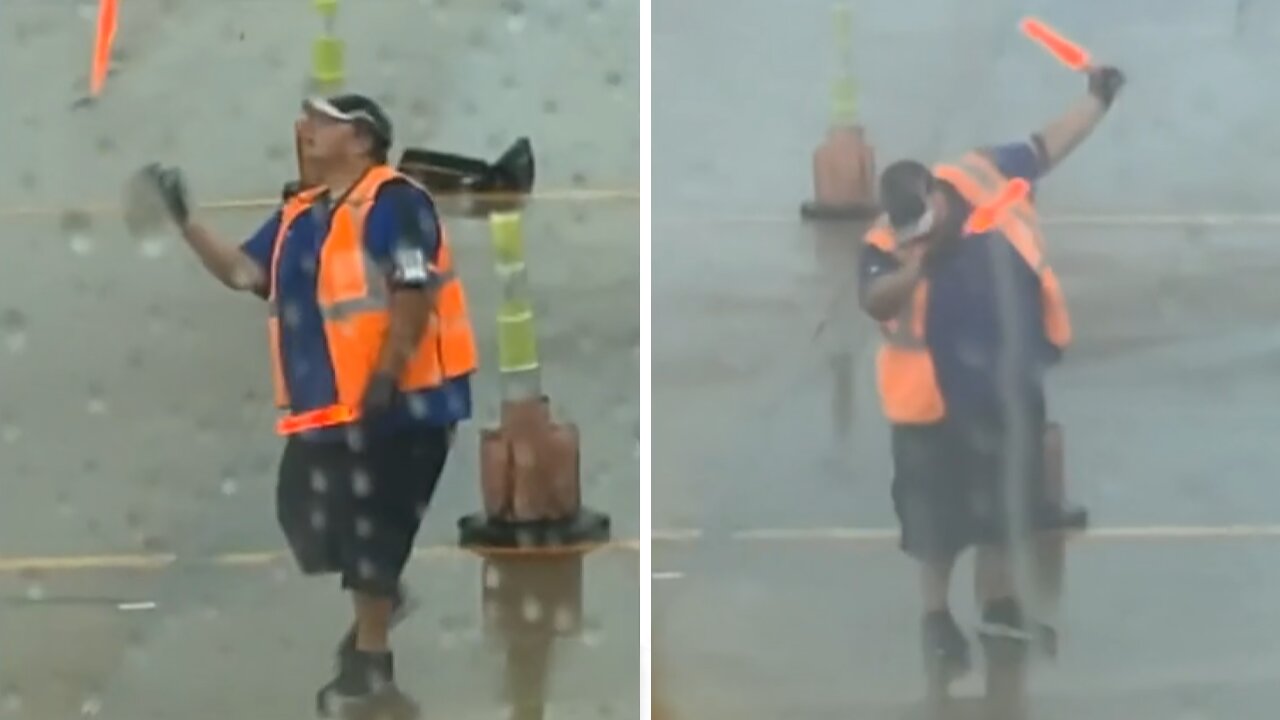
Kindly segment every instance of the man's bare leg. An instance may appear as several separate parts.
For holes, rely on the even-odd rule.
[[[955,562],[955,556],[945,560],[933,559],[920,563],[921,591],[924,608],[922,619],[922,641],[927,673],[930,679],[931,692],[945,692],[945,688],[951,681],[967,672],[971,666],[967,641],[954,619],[949,607],[949,585]]]
[[[955,558],[948,560],[935,560],[921,563],[921,585],[925,613],[944,611],[949,611],[949,590],[951,578],[955,563]]]
[[[387,652],[389,648],[389,633],[394,606],[394,598],[387,596],[376,596],[354,591],[352,595],[356,618],[356,650],[363,652],[373,652],[378,653]]]
[[[998,546],[979,546],[976,551],[975,566],[975,597],[980,608],[984,608],[993,601],[1015,598],[1016,592],[1013,580],[1011,553],[1006,549]]]
[[[316,699],[318,715],[326,717],[342,714],[341,708],[348,702],[363,702],[372,698],[394,683],[394,659],[389,647],[389,634],[395,603],[394,596],[373,595],[353,590],[352,595],[355,614],[353,649],[340,651],[337,677],[320,689]]]

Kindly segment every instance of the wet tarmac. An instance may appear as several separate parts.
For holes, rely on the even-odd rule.
[[[0,86],[25,88],[22,106],[0,114],[0,339],[0,443],[0,719],[309,717],[315,690],[330,677],[333,645],[351,617],[334,581],[301,579],[283,556],[272,505],[279,441],[272,435],[262,305],[216,287],[176,238],[130,239],[117,216],[82,209],[116,202],[123,178],[150,159],[182,165],[200,202],[273,197],[294,173],[291,131],[320,19],[309,4],[151,0],[123,3],[116,69],[98,103],[74,109],[88,70],[91,4],[19,2],[0,4]],[[538,188],[551,194],[530,204],[523,223],[547,390],[557,418],[580,424],[584,502],[611,515],[617,545],[591,553],[576,570],[527,562],[496,568],[476,556],[454,553],[456,518],[479,509],[476,429],[497,421],[495,319],[500,294],[485,224],[453,218],[449,225],[485,364],[475,383],[476,420],[463,428],[419,540],[423,552],[408,574],[422,607],[393,635],[399,683],[426,717],[552,717],[633,720],[639,717],[639,494],[638,9],[627,2],[585,2],[581,12],[516,3],[378,1],[340,4],[338,28],[347,40],[348,87],[380,98],[396,122],[398,143],[493,157],[519,135],[531,136],[538,161]],[[204,213],[207,222],[231,238],[243,237],[267,216],[270,204]],[[28,59],[39,59],[46,82],[30,83]],[[590,59],[595,72],[565,73]]]
[[[1159,14],[1084,4],[918,2],[858,3],[854,22],[863,118],[882,165],[909,153],[929,160],[981,143],[1020,137],[1049,119],[1084,88],[1015,34],[1018,16],[1036,13],[1129,71],[1132,85],[1091,139],[1038,190],[1051,254],[1073,309],[1077,343],[1052,380],[1051,415],[1065,426],[1068,494],[1091,510],[1095,532],[1070,543],[1058,663],[1032,667],[1030,702],[1034,718],[1270,718],[1274,713],[1280,641],[1268,618],[1280,587],[1270,559],[1280,550],[1280,521],[1273,478],[1280,465],[1268,433],[1280,395],[1274,216],[1264,217],[1273,166],[1232,148],[1233,129],[1263,122],[1273,104],[1225,69],[1280,60],[1266,41],[1269,26],[1247,20],[1267,8],[1249,2],[1239,27],[1232,3],[1160,3]],[[886,427],[879,416],[873,373],[875,330],[854,306],[851,282],[860,228],[803,226],[796,209],[811,194],[810,157],[824,130],[832,57],[827,4],[752,1],[654,4],[654,126],[653,405],[655,666],[674,717],[908,718],[921,716],[924,693],[914,569],[896,550]],[[968,561],[956,578],[952,599],[973,636]],[[1216,99],[1203,114],[1173,109],[1208,96]],[[958,690],[964,697],[981,694],[981,681],[971,677]],[[1194,61],[1174,58],[1176,48],[1200,47]]]

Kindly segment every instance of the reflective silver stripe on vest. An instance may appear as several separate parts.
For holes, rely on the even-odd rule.
[[[367,250],[360,253],[364,283],[368,292],[363,296],[340,300],[329,305],[320,305],[321,316],[327,321],[340,322],[358,314],[388,310],[390,306],[390,298],[385,274]],[[322,268],[317,272],[323,272]]]
[[[389,303],[385,296],[380,298],[371,296],[340,301],[331,305],[320,307],[321,315],[327,322],[342,322],[362,313],[377,312],[385,312],[389,307]]]
[[[389,309],[390,303],[383,272],[368,253],[362,253],[366,283],[370,290],[365,296],[347,299],[320,308],[322,317],[327,321],[340,322],[362,313],[384,311]],[[433,286],[438,287],[456,279],[456,274],[451,270],[437,275],[433,281]],[[278,300],[274,298],[268,304],[269,317],[279,318]]]

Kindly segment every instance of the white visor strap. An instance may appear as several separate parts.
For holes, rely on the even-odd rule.
[[[916,239],[926,234],[933,228],[934,220],[934,214],[930,208],[915,221],[909,225],[894,228],[894,232],[900,242],[904,242]]]

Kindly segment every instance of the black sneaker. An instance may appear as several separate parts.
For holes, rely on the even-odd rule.
[[[411,614],[417,608],[418,602],[408,591],[407,587],[402,584],[397,587],[396,593],[393,597],[393,611],[390,621],[390,627],[393,628]],[[356,641],[357,629],[354,622],[349,630],[340,641],[336,650],[335,666],[341,669],[344,657],[356,651]]]
[[[1045,623],[1033,621],[1025,616],[1019,603],[1010,597],[989,602],[984,609],[982,623],[977,631],[985,638],[1011,640],[1031,645],[1050,658],[1056,657],[1058,649],[1058,638],[1056,630],[1051,626]]]
[[[392,652],[373,653],[358,651],[353,651],[343,657],[343,663],[336,677],[324,686],[317,694],[316,701],[317,713],[323,718],[345,713],[349,705],[366,703],[375,699],[394,687],[394,665]]]
[[[932,679],[945,684],[961,677],[969,671],[971,663],[968,641],[948,610],[928,612],[922,619],[922,637],[926,671]]]

